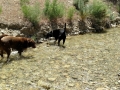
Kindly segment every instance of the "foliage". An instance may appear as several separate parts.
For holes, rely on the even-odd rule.
[[[22,11],[24,15],[24,17],[28,19],[28,20],[34,24],[38,23],[40,15],[40,9],[39,5],[40,7],[39,3],[35,3],[33,6],[27,5],[26,4],[22,5]]]
[[[45,3],[45,7],[43,11],[44,15],[46,16],[51,20],[56,19],[63,16],[64,12],[64,7],[62,3],[58,3],[57,0],[53,0],[50,4],[50,0],[46,0]]]
[[[20,0],[20,4],[21,6],[27,3],[29,3],[29,0]]]
[[[117,7],[118,12],[120,15],[120,2],[119,0]]]
[[[74,0],[73,3],[74,4],[78,5],[79,1],[80,0]],[[81,0],[85,2],[83,3],[86,3],[90,0]]]
[[[108,8],[107,15],[111,21],[115,19],[116,15],[114,12],[109,9]]]
[[[97,0],[93,0],[93,2],[90,6],[90,10],[89,10],[92,17],[98,19],[102,19],[106,17],[107,13],[106,14],[107,10],[107,6],[106,8],[107,5],[106,4],[102,2]]]
[[[73,4],[77,10],[81,9],[79,8],[79,4],[81,1],[86,4],[89,0],[74,0],[73,3]]]
[[[70,20],[72,20],[73,14],[74,16],[75,9],[72,7],[68,9],[67,18]]]
[[[74,0],[74,3],[73,3],[76,8],[79,12],[82,20],[84,20],[88,14],[88,10],[89,10],[87,6],[86,2],[88,2],[88,0]]]

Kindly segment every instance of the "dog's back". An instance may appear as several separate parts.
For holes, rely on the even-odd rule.
[[[35,44],[31,39],[23,37],[17,37],[9,36],[5,36],[7,37],[3,37],[1,40],[3,44],[4,42],[8,48],[9,47],[15,49],[23,48],[32,47],[31,43],[32,45],[32,42],[34,47],[35,47],[34,43]]]

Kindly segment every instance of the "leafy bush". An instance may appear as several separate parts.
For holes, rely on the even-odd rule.
[[[107,16],[108,9],[106,4],[104,2],[96,0],[93,0],[93,1],[89,7],[90,10],[89,10],[91,17],[92,27],[95,28],[94,32],[96,33],[100,33],[105,32],[104,27],[105,19]]]
[[[116,15],[117,14],[114,14],[113,10],[112,12],[110,7],[107,11],[107,16],[109,17],[109,21],[110,19],[111,21],[115,19]]]
[[[74,3],[73,3],[76,8],[79,12],[82,20],[84,20],[88,14],[88,10],[89,10],[87,6],[86,2],[88,2],[88,0],[74,0]]]
[[[77,10],[81,9],[79,8],[80,4],[79,6],[80,2],[86,3],[90,0],[74,0],[73,3],[73,4],[76,8]]]
[[[57,0],[53,0],[50,4],[50,0],[46,0],[45,3],[45,7],[43,11],[44,15],[46,16],[51,20],[56,19],[63,16],[64,12],[64,7],[62,3],[58,3]]]
[[[24,15],[24,17],[28,19],[28,20],[34,24],[38,23],[40,15],[40,7],[38,6],[41,6],[37,3],[32,6],[28,5],[23,4],[25,5],[22,5],[22,11]]]
[[[90,7],[90,10],[89,10],[92,17],[98,19],[102,19],[106,17],[107,13],[106,14],[107,10],[107,6],[106,8],[107,5],[106,4],[102,2],[97,0],[93,0],[93,2]]]
[[[117,7],[118,12],[120,15],[120,2],[119,0]]]
[[[69,8],[68,11],[67,16],[68,20],[72,20],[72,18],[74,14],[75,10],[73,7]]]

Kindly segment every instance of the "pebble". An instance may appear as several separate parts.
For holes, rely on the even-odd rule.
[[[1,75],[0,78],[2,79],[6,79],[9,78],[5,75]]]
[[[69,83],[68,86],[70,87],[74,87],[76,85],[73,83]]]
[[[98,88],[95,90],[110,90],[108,88],[104,88],[100,87],[102,88]]]
[[[46,82],[39,80],[38,82],[38,86],[42,87],[48,90],[50,89],[50,84]]]
[[[71,66],[69,65],[64,65],[64,68],[69,68]]]
[[[56,80],[56,78],[48,78],[49,81],[53,81],[52,82]]]
[[[119,85],[120,84],[120,80],[118,80]]]

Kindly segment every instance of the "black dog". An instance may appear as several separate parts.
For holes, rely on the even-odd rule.
[[[60,41],[63,40],[63,45],[64,45],[66,38],[66,24],[65,22],[65,27],[62,29],[57,29],[53,30],[48,33],[47,32],[46,38],[53,37],[54,37],[57,42],[58,39],[58,47],[60,45]]]

